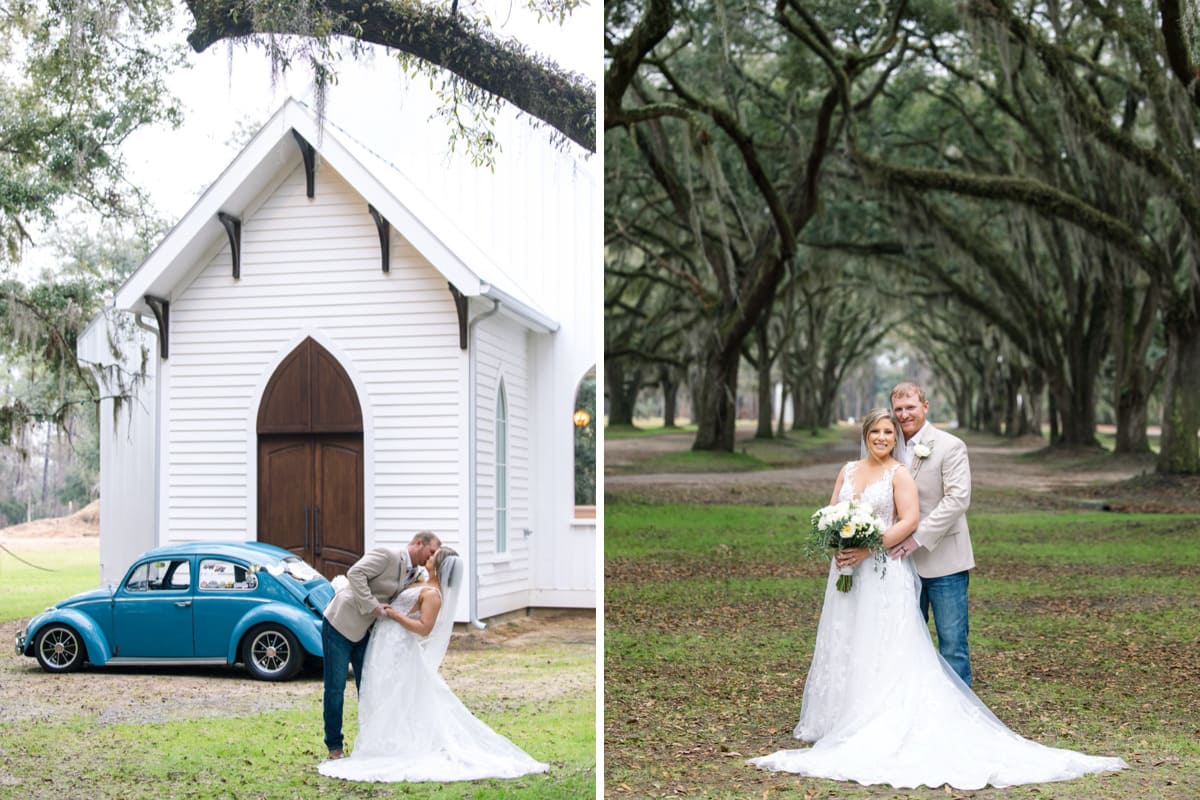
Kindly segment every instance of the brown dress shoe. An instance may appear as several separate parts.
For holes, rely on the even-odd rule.
[[[330,750],[328,754],[328,760],[334,760],[341,759],[347,757],[343,750],[339,749],[334,750]]]

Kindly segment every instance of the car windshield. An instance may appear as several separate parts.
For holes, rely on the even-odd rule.
[[[314,568],[298,557],[289,556],[274,564],[268,565],[265,568],[270,574],[277,577],[285,573],[301,583],[306,583],[320,576]]]

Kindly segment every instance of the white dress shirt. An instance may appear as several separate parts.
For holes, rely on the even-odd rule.
[[[914,459],[914,449],[917,443],[925,434],[926,430],[930,425],[927,419],[924,424],[912,438],[905,441],[905,445],[903,457],[903,463],[911,472]],[[922,546],[920,541],[917,537],[916,530],[911,537],[918,546]]]

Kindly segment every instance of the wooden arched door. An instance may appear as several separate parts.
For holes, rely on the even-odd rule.
[[[345,572],[364,552],[364,496],[362,415],[356,392],[344,369],[331,354],[311,338],[307,338],[277,367],[264,392],[257,419],[258,447],[258,539],[297,553],[328,578]]]

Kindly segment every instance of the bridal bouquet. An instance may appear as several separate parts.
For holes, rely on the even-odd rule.
[[[869,507],[859,502],[850,500],[823,507],[812,515],[812,533],[806,545],[806,552],[824,555],[830,547],[839,552],[846,548],[866,547],[874,553],[877,563],[886,569],[886,554],[882,546],[883,525]],[[840,568],[836,586],[839,591],[846,592],[852,588],[852,568]]]

